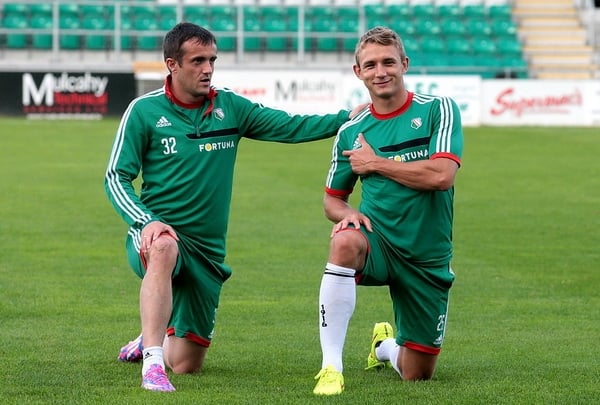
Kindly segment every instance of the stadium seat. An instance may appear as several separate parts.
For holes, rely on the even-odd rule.
[[[454,36],[467,35],[467,28],[465,24],[464,20],[459,17],[448,17],[441,19],[440,23],[443,28],[444,35]]]
[[[440,24],[437,20],[429,18],[423,18],[418,21],[415,21],[415,25],[416,35],[436,35],[442,33],[442,28]]]
[[[34,49],[47,50],[52,48],[53,42],[52,34],[49,32],[34,32],[32,35],[32,48]],[[30,26],[32,29],[47,30],[52,29],[52,17],[48,15],[40,14],[36,14],[30,18]]]
[[[491,30],[495,36],[508,37],[515,37],[517,34],[517,25],[513,21],[505,19],[493,19],[490,23]]]
[[[107,16],[106,7],[98,4],[98,5],[94,4],[82,3],[79,7],[80,16],[84,19],[88,16]]]
[[[247,18],[244,21],[244,32],[243,49],[248,52],[256,52],[262,50],[261,38],[259,36],[255,36],[257,32],[259,32],[262,30],[260,20]]]
[[[516,38],[512,39],[506,38],[498,38],[496,41],[496,47],[498,52],[504,55],[511,56],[516,56],[514,55],[520,56],[522,53],[522,46],[520,41]]]
[[[23,16],[12,13],[5,16],[2,21],[2,26],[11,29],[19,30],[28,28],[27,20]],[[6,36],[6,47],[14,49],[22,49],[27,47],[28,43],[28,38],[26,34],[20,33],[13,33],[9,32]]]
[[[414,17],[430,19],[437,16],[437,10],[436,6],[432,3],[422,3],[416,4],[412,6],[411,10]]]
[[[462,7],[463,14],[465,17],[474,18],[472,17],[482,18],[486,18],[487,16],[487,10],[486,6],[482,3],[480,4],[467,4]]]
[[[265,50],[272,52],[283,52],[288,50],[288,37],[284,34],[287,30],[287,25],[285,17],[275,18],[268,17],[262,24],[262,27],[266,33],[265,42]]]
[[[61,31],[59,38],[59,45],[61,49],[74,50],[81,48],[81,39],[80,35],[69,33],[65,33]],[[59,23],[60,30],[79,29],[80,27],[80,22],[78,16],[70,15],[68,14],[60,18]]]
[[[423,36],[419,42],[420,44],[420,48],[421,52],[431,54],[443,53],[447,51],[446,50],[445,44],[439,36]]]
[[[384,4],[382,3],[373,3],[371,4],[366,4],[363,6],[366,18],[368,19],[375,18],[383,18],[387,17],[388,12]]]
[[[224,16],[222,17],[218,17],[211,19],[211,29],[214,30],[217,38],[217,44],[220,51],[230,52],[236,50],[236,39],[235,35],[236,29],[235,21],[228,16]]]
[[[358,26],[359,14],[359,10],[354,7],[337,7],[336,10],[336,14],[337,22],[340,23],[350,20],[354,21]]]
[[[207,7],[203,7],[196,5],[184,5],[183,12],[183,20],[195,23],[201,26],[205,26],[204,23],[208,20],[208,16]]]
[[[14,2],[10,2],[12,3],[6,3],[3,5],[2,12],[2,16],[5,17],[11,15],[18,15],[25,16],[29,12],[27,4],[19,2],[20,3]]]
[[[469,40],[463,36],[459,36],[457,37],[447,37],[446,42],[446,52],[452,55],[456,55],[467,54],[471,51],[471,45]]]
[[[482,55],[493,55],[497,52],[497,48],[495,42],[488,37],[474,37],[472,40],[472,48],[474,53]]]
[[[397,19],[407,19],[412,18],[411,6],[407,3],[391,3],[393,4],[388,4],[387,9],[387,15],[391,18],[390,23]]]
[[[488,7],[488,14],[491,19],[508,20],[512,20],[512,10],[510,4],[493,4]]]
[[[462,14],[462,10],[459,4],[457,3],[447,3],[445,4],[440,4],[438,7],[437,13],[440,18],[455,17],[461,16]]]
[[[492,30],[491,26],[489,22],[485,20],[477,18],[469,18],[466,22],[467,31],[469,35],[474,36],[488,36],[492,34]]]
[[[43,2],[45,3],[39,2],[41,3],[33,3],[29,5],[29,15],[31,16],[38,15],[42,15],[47,17],[51,17],[52,15],[52,3],[50,2]]]
[[[412,54],[417,54],[420,50],[420,46],[418,41],[413,37],[410,37],[403,40],[405,51],[410,58]]]
[[[88,50],[102,50],[107,48],[107,39],[106,35],[94,33],[98,30],[103,30],[107,28],[107,22],[103,15],[97,15],[88,14],[82,19],[81,28],[91,31],[84,35],[84,48]]]
[[[58,7],[59,17],[60,18],[78,18],[79,16],[79,5],[74,2],[60,2]]]
[[[400,19],[394,19],[390,21],[389,27],[395,31],[399,34],[401,38],[411,37],[416,34],[416,29],[414,24],[411,20],[402,18]]]
[[[147,34],[149,35],[143,35],[144,31],[154,31],[159,29],[158,24],[155,18],[147,14],[142,13],[140,17],[136,18],[133,22],[133,30],[139,31],[136,42],[136,49],[146,51],[151,51],[156,50],[160,48],[160,40],[158,36]]]

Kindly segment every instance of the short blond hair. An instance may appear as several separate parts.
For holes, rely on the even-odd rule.
[[[405,50],[402,40],[396,32],[389,28],[382,26],[378,26],[368,30],[362,35],[355,49],[355,60],[357,65],[359,65],[358,55],[365,45],[371,43],[387,46],[392,45],[397,48],[402,59],[404,60],[407,56]]]

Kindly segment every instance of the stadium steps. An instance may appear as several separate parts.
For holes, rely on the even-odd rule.
[[[599,68],[594,61],[594,50],[592,46],[588,45],[587,34],[580,17],[579,13],[572,0],[514,0],[513,15],[519,24],[519,35],[524,45],[523,50],[529,62],[531,76],[536,78],[553,79],[594,79]]]

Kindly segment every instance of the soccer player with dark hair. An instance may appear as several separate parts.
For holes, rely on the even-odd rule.
[[[112,148],[105,177],[105,190],[113,206],[129,226],[126,241],[127,258],[135,273],[141,278],[140,299],[141,335],[122,348],[118,358],[123,361],[142,361],[142,388],[156,391],[175,391],[165,371],[167,367],[176,373],[194,373],[201,369],[212,337],[222,284],[230,277],[231,270],[225,262],[227,231],[235,160],[240,141],[244,137],[256,140],[292,143],[307,142],[334,136],[340,126],[349,119],[349,111],[323,115],[294,115],[252,102],[230,90],[213,86],[211,81],[217,58],[217,41],[210,31],[190,23],[180,23],[167,33],[164,40],[164,61],[169,72],[163,88],[148,93],[133,100],[123,114]],[[132,182],[141,174],[141,190],[138,195]]]
[[[459,109],[451,98],[413,93],[406,89],[404,79],[409,63],[402,41],[394,31],[384,27],[376,27],[365,33],[356,46],[354,72],[370,93],[371,104],[350,121],[342,126],[334,142],[331,165],[326,180],[324,207],[326,217],[335,223],[332,230],[329,255],[320,287],[318,316],[322,357],[322,364],[314,391],[316,395],[337,395],[344,390],[342,354],[348,325],[356,304],[356,285],[388,286],[395,316],[396,334],[389,322],[377,322],[374,327],[371,346],[367,359],[367,370],[391,367],[405,380],[426,380],[433,376],[446,328],[449,292],[455,276],[451,268],[453,208],[455,176],[460,165],[463,146],[463,136]],[[354,208],[347,202],[358,180],[362,183],[362,194],[359,208]]]

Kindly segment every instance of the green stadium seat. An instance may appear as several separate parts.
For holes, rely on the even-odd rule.
[[[228,16],[224,16],[211,19],[211,29],[215,31],[217,39],[217,45],[219,50],[226,52],[234,51],[236,48],[236,36],[235,38],[236,26],[235,21]]]
[[[420,48],[423,53],[433,54],[438,53],[442,53],[446,52],[445,42],[438,36],[425,36],[420,39],[419,44],[420,42]]]
[[[94,15],[88,14],[82,21],[81,25],[83,29],[90,31],[84,35],[84,48],[90,50],[102,50],[107,48],[108,41],[106,35],[94,33],[98,30],[105,30],[108,25],[104,15],[98,14]]]
[[[430,19],[437,16],[437,9],[433,2],[431,3],[416,4],[412,6],[412,15],[421,19],[423,18]]]
[[[519,56],[500,56],[499,61],[500,66],[509,71],[514,72],[517,78],[528,78],[528,65],[526,60]]]
[[[140,17],[136,18],[133,22],[133,29],[137,31],[142,34],[137,36],[136,43],[136,49],[146,51],[151,51],[156,50],[160,48],[160,38],[154,35],[144,35],[143,36],[144,31],[154,31],[159,29],[158,23],[154,17],[143,13]]]
[[[204,26],[204,24],[200,24],[195,21],[203,22],[208,20],[208,16],[207,7],[203,7],[196,5],[184,5],[183,12],[183,20],[186,21],[193,22],[199,25]]]
[[[491,4],[488,8],[488,15],[491,19],[508,20],[512,20],[512,10],[510,4]]]
[[[352,7],[339,7],[337,8],[336,9],[336,16],[338,24],[348,20],[352,20],[358,23],[359,16],[359,12],[358,8]]]
[[[457,36],[466,35],[468,30],[464,22],[461,18],[453,17],[449,17],[440,19],[440,23],[443,28],[444,35]]]
[[[410,37],[403,40],[405,51],[409,57],[413,54],[420,52],[420,45],[418,41],[413,37]]]
[[[336,25],[339,32],[350,33],[358,33],[359,27],[359,23],[358,19],[347,18],[345,19],[338,20],[338,21]]]
[[[466,23],[467,33],[472,36],[488,36],[492,34],[492,28],[489,22],[485,20],[477,18],[470,18]]]
[[[488,13],[487,12],[487,7],[482,3],[480,4],[467,4],[462,7],[462,12],[463,16],[470,18],[476,17],[479,18],[486,18]]]
[[[6,28],[11,29],[19,30],[28,28],[27,19],[23,16],[12,13],[5,16],[2,21],[2,26]],[[6,47],[13,49],[19,49],[26,48],[28,44],[28,35],[21,33],[12,33],[10,32],[6,34]]]
[[[368,19],[372,18],[376,18],[378,17],[383,18],[387,17],[388,12],[386,6],[382,3],[373,3],[371,4],[366,4],[363,6],[366,18]]]
[[[168,31],[178,23],[177,17],[172,15],[165,15],[160,17],[158,21],[158,25],[159,29],[164,31]]]
[[[415,28],[416,32],[415,34],[420,36],[423,35],[437,35],[442,33],[442,27],[438,20],[434,19],[427,18],[423,18],[415,22]]]
[[[387,5],[387,15],[391,18],[391,22],[398,19],[407,19],[412,18],[412,11],[410,6],[407,1],[407,3],[395,3]]]
[[[472,41],[472,48],[474,53],[482,55],[492,55],[496,54],[497,50],[496,44],[493,40],[488,37],[474,37]]]
[[[252,35],[258,32],[262,31],[260,19],[256,19],[246,18],[244,21],[244,30],[245,36],[243,42],[243,47],[244,51],[251,52],[256,52],[262,50],[262,42],[260,37]]]
[[[5,17],[11,15],[20,15],[24,16],[29,12],[28,5],[25,3],[18,2],[13,2],[11,3],[6,3],[3,5],[2,12],[2,16]]]
[[[79,16],[79,5],[74,2],[60,2],[58,7],[59,17],[60,18],[78,18]]]
[[[517,24],[510,20],[500,19],[493,19],[490,23],[491,30],[495,36],[509,37],[513,37],[517,35]]]
[[[236,9],[234,6],[226,5],[212,5],[207,7],[208,14],[211,19],[222,18],[228,18],[235,21],[236,15]]]
[[[143,4],[136,3],[128,7],[128,15],[135,19],[144,18],[148,19],[157,17],[155,11],[155,6],[149,4],[147,5]]]
[[[52,34],[48,32],[34,32],[32,35],[32,49],[48,50],[52,48],[53,42]],[[32,29],[49,30],[53,27],[52,17],[46,15],[38,14],[30,18],[30,26]]]
[[[83,3],[79,5],[79,12],[82,18],[86,18],[88,16],[97,16],[101,15],[103,16],[107,16],[107,9],[105,6],[93,4]]]
[[[451,17],[455,18],[460,16],[462,15],[462,11],[461,6],[457,3],[449,3],[447,4],[440,4],[438,7],[437,13],[440,18],[446,18]]]
[[[265,49],[270,52],[283,52],[288,50],[288,37],[283,33],[287,31],[287,25],[285,17],[281,16],[278,18],[273,18],[269,17],[265,19],[262,24],[262,27],[266,33],[265,42]]]
[[[446,52],[452,55],[457,55],[466,54],[471,51],[471,46],[470,41],[466,38],[462,36],[454,37],[450,36],[447,37],[445,42],[446,44]]]
[[[175,20],[176,22],[177,18],[177,8],[172,5],[161,5],[157,6],[155,14],[156,18],[160,19],[167,18],[171,18]]]
[[[29,12],[30,16],[37,15],[43,15],[49,17],[51,17],[53,12],[52,7],[52,3],[50,2],[41,2],[39,3],[33,3],[29,5]]]
[[[509,38],[498,38],[496,41],[497,52],[506,55],[510,56],[519,55],[519,57],[522,53],[522,46],[520,41],[516,38],[511,39]]]
[[[75,50],[81,48],[81,36],[76,34],[67,33],[61,32],[59,38],[59,45],[61,49]],[[59,27],[64,30],[73,29],[79,29],[80,25],[79,16],[69,15],[67,12],[67,15],[62,16],[59,21]]]
[[[401,38],[410,37],[416,34],[417,31],[414,24],[410,19],[394,19],[390,21],[389,27],[395,31],[399,34]]]

